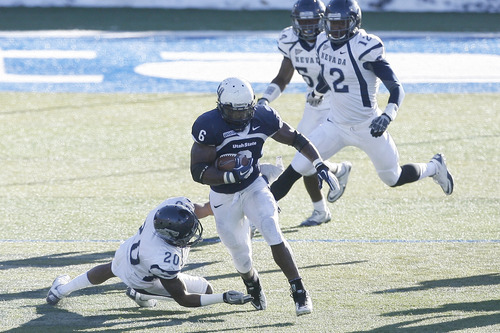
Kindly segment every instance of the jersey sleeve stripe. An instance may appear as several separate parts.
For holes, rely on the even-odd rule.
[[[372,50],[383,47],[384,46],[380,43],[378,43],[378,44],[370,48],[361,54],[358,58],[358,60],[361,60],[364,56],[372,51]]]
[[[367,83],[363,76],[362,75],[357,62],[356,62],[349,42],[345,45],[347,45],[348,53],[359,83],[360,88],[360,92],[362,100],[363,106],[371,108],[372,106],[370,100]]]

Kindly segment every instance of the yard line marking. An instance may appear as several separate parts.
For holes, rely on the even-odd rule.
[[[467,244],[476,243],[485,243],[487,244],[500,243],[500,239],[438,239],[434,240],[430,239],[425,240],[411,239],[287,239],[288,242],[301,242],[324,243],[366,243],[370,244],[377,243],[414,243],[412,244],[421,243],[463,243]],[[120,243],[125,240],[95,240],[97,239],[89,240],[24,240],[4,239],[0,239],[0,243]],[[202,241],[209,243],[216,243],[221,241],[218,237],[211,237]],[[259,242],[263,242],[265,239],[253,239],[253,241]]]

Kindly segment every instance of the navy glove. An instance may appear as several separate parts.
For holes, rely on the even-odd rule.
[[[231,172],[234,177],[235,182],[238,183],[246,179],[252,174],[253,170],[253,158],[249,159],[247,164],[243,166],[241,161],[244,156],[245,155],[237,155],[236,158],[236,162],[235,166]]]
[[[315,165],[315,166],[318,177],[319,185],[320,190],[322,187],[322,182],[325,181],[329,186],[332,191],[338,191],[340,188],[338,181],[336,177],[323,162],[321,162]]]
[[[383,113],[382,115],[377,117],[372,120],[372,122],[369,127],[371,130],[370,132],[373,137],[380,137],[386,130],[388,126],[391,121],[390,117],[387,114]]]

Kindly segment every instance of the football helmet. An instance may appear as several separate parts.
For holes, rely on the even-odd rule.
[[[191,246],[199,242],[202,238],[203,229],[201,224],[193,211],[182,205],[176,204],[171,205],[167,205],[161,208],[155,213],[154,220],[154,227],[157,235],[168,243],[175,246],[182,247]]]
[[[331,0],[327,6],[325,12],[323,19],[323,28],[329,40],[335,44],[344,43],[354,37],[359,30],[361,23],[361,16],[362,18],[361,10],[356,0]]]
[[[293,31],[299,38],[308,41],[316,40],[315,39],[323,29],[322,27],[321,20],[325,12],[325,6],[321,0],[298,0],[294,5],[291,14]]]
[[[226,123],[228,123],[233,130],[237,131],[243,131],[253,117],[255,112],[255,95],[252,86],[247,80],[241,78],[231,77],[222,81],[217,88],[217,93],[218,97],[217,102],[217,107]]]

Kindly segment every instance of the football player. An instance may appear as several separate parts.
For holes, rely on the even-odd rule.
[[[301,75],[307,85],[309,93],[317,85],[321,69],[319,65],[315,49],[317,37],[322,30],[321,20],[325,11],[325,6],[321,0],[299,0],[293,6],[291,13],[292,25],[282,30],[278,42],[278,50],[284,55],[278,73],[268,86],[257,103],[264,105],[270,103],[278,98],[290,82],[295,71]],[[303,177],[305,186],[313,204],[313,214],[300,224],[303,225],[317,225],[331,220],[331,213],[327,206],[321,191],[315,191],[318,185],[316,175]],[[326,119],[329,109],[328,104],[311,104],[306,102],[301,120],[297,126],[297,131],[307,136]],[[339,164],[327,163],[328,166],[338,179],[340,190],[336,191],[329,190],[327,197],[329,202],[333,202],[340,198],[344,192],[352,165],[349,161]],[[293,173],[293,169],[289,166],[286,173]]]
[[[452,194],[454,185],[453,178],[446,165],[444,155],[435,154],[428,163],[413,163],[400,166],[398,150],[387,129],[390,123],[395,120],[405,94],[401,84],[385,56],[385,48],[380,38],[361,29],[361,9],[355,0],[331,0],[327,6],[323,20],[324,30],[317,38],[316,50],[321,68],[321,79],[307,98],[310,104],[327,103],[330,109],[326,122],[312,132],[309,137],[324,158],[329,158],[346,146],[354,146],[363,150],[371,160],[381,180],[389,186],[394,187],[431,177],[439,184],[446,195]],[[281,199],[289,190],[293,184],[302,175],[310,174],[314,169],[309,161],[297,153],[291,163],[292,171],[283,173],[271,186],[277,200]],[[384,84],[389,92],[388,104],[382,112],[377,103],[377,95],[380,81]]]
[[[211,214],[210,207],[206,205],[193,204],[190,200],[184,197],[175,197],[166,200],[148,214],[146,220],[135,235],[127,240],[120,246],[111,262],[97,266],[82,274],[72,279],[67,275],[58,276],[54,281],[46,298],[47,304],[56,305],[62,299],[68,296],[71,292],[95,285],[101,284],[113,277],[118,277],[128,286],[126,294],[142,307],[154,307],[158,300],[174,300],[180,305],[186,307],[198,307],[217,303],[244,304],[252,300],[252,296],[236,291],[229,291],[214,295],[212,286],[205,278],[188,275],[180,272],[187,262],[190,247],[201,240],[203,228],[198,219]]]
[[[262,156],[264,142],[270,137],[281,143],[295,147],[308,160],[313,163],[314,169],[309,175],[317,173],[319,182],[326,181],[331,188],[338,189],[338,184],[335,177],[323,162],[316,149],[307,138],[284,122],[272,107],[256,104],[254,90],[246,79],[230,77],[224,80],[219,85],[217,91],[217,107],[199,116],[192,125],[192,134],[194,141],[191,152],[191,171],[193,179],[197,182],[210,185],[210,203],[215,219],[218,235],[232,257],[234,266],[242,278],[249,294],[253,297],[252,304],[258,310],[265,310],[267,306],[266,300],[257,271],[253,268],[249,222],[255,226],[270,247],[275,261],[289,281],[296,309],[296,315],[311,314],[312,304],[310,297],[303,284],[290,247],[281,232],[278,219],[278,208],[265,179],[260,174],[259,160]],[[218,157],[227,154],[234,154],[236,164],[232,170],[219,170],[214,163]],[[242,156],[247,157],[244,165]]]

